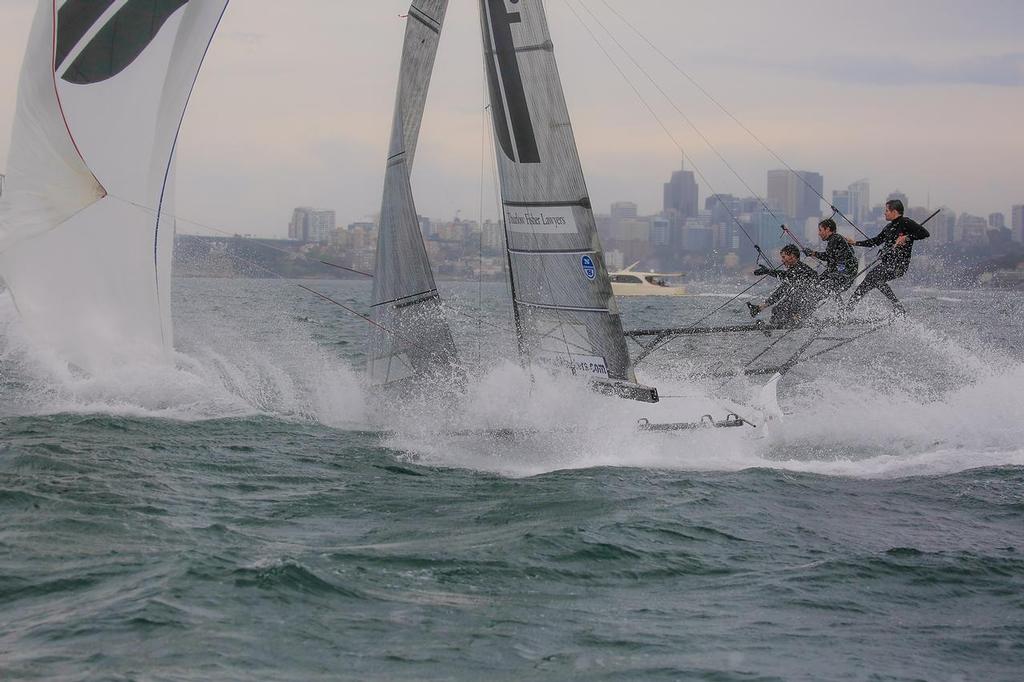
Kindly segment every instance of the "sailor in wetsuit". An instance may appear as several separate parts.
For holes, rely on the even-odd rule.
[[[829,218],[821,221],[818,226],[819,238],[827,244],[824,252],[817,252],[810,249],[804,249],[804,254],[810,257],[814,257],[825,263],[826,267],[820,276],[820,285],[823,290],[837,295],[850,287],[857,276],[858,266],[856,255],[847,240],[836,232],[836,224],[833,219]]]
[[[907,272],[912,254],[912,242],[930,237],[930,233],[922,226],[903,215],[904,206],[901,200],[891,199],[885,203],[885,217],[889,222],[876,237],[860,241],[847,238],[849,244],[862,247],[874,247],[882,244],[877,265],[869,270],[863,281],[853,294],[848,304],[848,311],[852,309],[867,292],[875,287],[892,302],[895,314],[904,315],[906,311],[887,283],[901,277]]]
[[[786,245],[781,250],[780,255],[785,269],[771,269],[763,266],[754,271],[755,275],[766,275],[779,278],[783,283],[760,305],[747,302],[752,318],[768,307],[772,307],[771,324],[779,327],[797,326],[812,314],[823,293],[817,272],[800,260],[800,251],[795,245]]]

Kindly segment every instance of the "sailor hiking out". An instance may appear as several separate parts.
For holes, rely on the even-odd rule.
[[[901,277],[907,272],[912,254],[912,245],[914,241],[925,239],[930,236],[928,230],[911,219],[904,216],[904,206],[901,200],[891,199],[885,203],[885,217],[889,222],[876,237],[860,241],[845,239],[849,244],[861,247],[869,247],[882,246],[876,266],[869,270],[863,281],[853,294],[848,305],[848,310],[852,310],[863,296],[872,289],[876,288],[892,302],[896,315],[906,314],[905,308],[889,286],[888,282]]]
[[[771,269],[763,266],[754,271],[754,275],[775,277],[781,280],[780,286],[760,305],[747,303],[752,317],[756,317],[759,313],[767,308],[772,307],[771,325],[782,327],[801,325],[813,312],[827,290],[823,289],[817,272],[812,268],[800,260],[800,251],[795,245],[785,245],[780,252],[781,260],[786,269]]]
[[[836,231],[836,224],[833,219],[828,218],[821,221],[818,226],[819,238],[827,244],[824,252],[814,251],[808,248],[804,248],[804,254],[821,260],[826,266],[820,277],[820,286],[825,291],[837,295],[850,287],[857,276],[858,270],[858,264],[856,256],[847,239],[839,235]]]

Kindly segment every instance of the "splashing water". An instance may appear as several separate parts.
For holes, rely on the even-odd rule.
[[[782,421],[768,424],[758,402],[759,383],[749,380],[696,380],[686,376],[704,362],[721,362],[722,348],[688,348],[641,373],[641,380],[659,387],[666,399],[656,406],[598,396],[579,382],[540,373],[529,374],[513,361],[484,357],[463,397],[452,404],[444,401],[397,403],[370,413],[358,363],[363,331],[354,321],[337,318],[279,282],[181,281],[179,287],[177,351],[172,363],[127,363],[99,376],[84,373],[26,339],[9,298],[0,298],[0,323],[3,329],[4,410],[16,414],[99,413],[190,421],[261,415],[343,429],[383,430],[386,444],[407,459],[440,466],[466,467],[521,477],[553,470],[609,466],[728,471],[763,466],[845,476],[886,477],[948,473],[981,466],[1024,463],[1024,405],[1019,398],[1024,366],[1011,347],[983,338],[976,326],[965,325],[958,336],[926,319],[889,327],[838,354],[802,364],[781,382]],[[656,423],[697,422],[706,413],[719,420],[734,411],[759,427],[656,433],[637,431],[637,420],[644,418]],[[356,303],[365,291],[350,283],[331,283]],[[963,306],[941,296],[932,304]],[[485,347],[502,349],[502,343],[488,338]],[[645,301],[642,315],[659,314]],[[679,314],[670,301],[661,313]]]

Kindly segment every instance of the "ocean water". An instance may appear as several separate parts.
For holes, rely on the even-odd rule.
[[[773,339],[744,337],[676,340],[639,370],[666,398],[655,407],[608,400],[565,380],[526,376],[514,361],[503,285],[445,284],[460,352],[474,373],[466,397],[456,404],[372,405],[361,383],[363,323],[286,281],[176,280],[174,366],[125,365],[105,376],[89,376],[68,367],[26,339],[8,299],[0,293],[0,680],[1020,680],[1024,664],[1024,297],[1016,292],[903,290],[911,318],[803,363],[779,383],[782,420],[767,421],[759,380],[688,379],[697,369],[742,367]],[[679,300],[623,299],[626,328],[691,323],[743,286],[694,283],[692,296]],[[691,421],[740,410],[758,427],[642,434],[635,421]],[[305,283],[361,311],[369,300],[366,282]],[[755,364],[780,362],[800,339],[794,333]],[[737,302],[713,319],[739,323],[747,313]]]

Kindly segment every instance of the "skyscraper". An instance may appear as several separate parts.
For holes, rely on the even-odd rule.
[[[852,219],[853,209],[851,202],[850,190],[834,190],[832,194],[832,206],[837,209],[841,213]]]
[[[611,209],[611,218],[614,220],[622,220],[635,219],[638,214],[638,207],[636,203],[627,201],[612,202]]]
[[[850,213],[846,215],[856,224],[859,225],[867,221],[870,213],[870,184],[868,179],[864,178],[853,183],[848,186]]]
[[[989,214],[988,219],[989,227],[993,229],[1001,229],[1006,227],[1005,216],[1002,212],[997,212]]]
[[[289,238],[305,242],[327,242],[331,233],[336,229],[336,215],[334,210],[319,210],[309,207],[298,207],[293,210],[293,216],[289,226]]]
[[[671,224],[668,218],[660,217],[653,217],[651,220],[649,241],[652,247],[664,247],[670,245],[670,235]]]
[[[691,217],[697,217],[699,210],[699,189],[692,172],[682,168],[673,172],[670,181],[664,184],[664,199],[663,204],[664,212],[668,215],[675,215],[684,220]]]
[[[902,202],[905,209],[909,209],[909,200],[907,195],[901,191],[897,189],[892,192],[888,195],[887,200],[898,200]]]
[[[785,169],[768,170],[767,177],[767,198],[781,207],[786,216],[795,222],[801,223],[808,218],[821,216],[820,205],[823,188],[823,177],[820,173],[808,171],[792,171]]]
[[[1012,208],[1012,233],[1013,239],[1019,242],[1024,242],[1024,205],[1014,205]]]
[[[293,215],[289,225],[288,235],[290,239],[301,241],[308,241],[310,229],[310,214],[313,210],[312,207],[298,207],[293,210]]]

